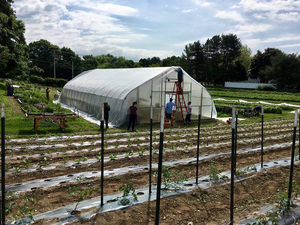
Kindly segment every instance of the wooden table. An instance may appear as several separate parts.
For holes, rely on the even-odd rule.
[[[64,132],[65,126],[65,119],[68,118],[79,118],[79,115],[74,113],[75,114],[27,114],[27,113],[25,114],[27,118],[34,118],[34,128],[36,133],[37,131],[38,125],[42,123],[45,119],[51,119],[59,125]]]

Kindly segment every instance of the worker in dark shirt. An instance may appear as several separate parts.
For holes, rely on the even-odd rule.
[[[260,111],[261,113],[261,106],[256,106],[253,110],[253,114],[254,116],[258,116],[259,114]]]
[[[108,123],[109,115],[110,107],[108,103],[106,101],[104,104],[104,118],[106,125],[106,129],[108,129],[109,128]]]
[[[130,106],[128,110],[130,114],[129,120],[129,124],[127,129],[129,132],[129,130],[131,126],[132,123],[132,131],[136,131],[133,129],[135,128],[135,124],[137,120],[137,111],[138,111],[136,106],[137,104],[137,102],[133,102],[132,106]]]

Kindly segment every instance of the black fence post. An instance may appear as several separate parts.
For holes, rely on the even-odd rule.
[[[104,104],[102,104],[102,108],[101,123],[101,206],[105,205],[104,204],[103,199],[103,194],[104,178]]]
[[[152,193],[151,187],[152,179],[152,141],[153,125],[153,112],[152,101],[152,97],[151,95],[151,99],[150,116],[150,147],[149,151],[150,149],[149,156],[149,193]]]
[[[198,125],[198,129],[197,144],[197,156],[196,171],[196,184],[198,184],[198,180],[199,166],[199,152],[200,138],[200,134],[201,120],[202,106],[202,102],[200,107],[199,105]]]
[[[164,108],[162,105],[161,112],[161,121],[160,134],[159,153],[158,168],[157,187],[156,206],[156,212],[155,225],[159,225],[160,206],[160,202],[161,186],[162,168],[163,149],[164,128]]]
[[[298,118],[297,113],[298,112],[296,109],[295,114],[295,118],[293,134],[293,138],[292,149],[291,158],[290,175],[289,180],[288,197],[288,207],[290,207],[291,203],[292,186],[294,163],[295,146],[296,138],[297,121],[297,116]]]
[[[1,197],[1,220],[3,225],[5,224],[5,119],[4,108],[4,104],[2,104],[1,107],[1,190],[2,188]]]
[[[233,225],[234,211],[234,173],[235,171],[234,172],[235,153],[235,149],[234,151],[235,145],[235,107],[232,107],[232,145],[231,162],[231,186],[230,203],[230,225]]]
[[[264,125],[263,127],[264,123],[264,110],[262,105],[262,109],[261,124],[261,168],[263,168],[263,162],[264,162],[263,158],[264,154],[263,150],[264,144],[263,145],[264,137],[264,129],[263,131]]]
[[[236,116],[235,129],[235,134],[234,149],[234,175],[236,172],[236,165],[237,149],[237,135],[238,129],[237,131],[238,121],[238,110],[234,113],[236,113],[235,116]]]

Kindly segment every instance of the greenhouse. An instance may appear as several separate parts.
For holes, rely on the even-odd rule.
[[[151,109],[151,105],[153,110],[153,122],[160,122],[161,106],[165,106],[170,97],[175,98],[174,89],[179,80],[181,84],[183,98],[181,98],[181,106],[185,102],[191,101],[192,111],[192,119],[197,119],[199,114],[200,107],[202,104],[202,118],[216,118],[217,114],[214,103],[208,91],[200,84],[179,67],[153,67],[151,68],[137,68],[115,69],[96,69],[83,72],[68,82],[64,87],[59,98],[59,102],[70,107],[74,107],[89,114],[97,119],[101,120],[101,107],[102,103],[107,102],[110,106],[109,123],[114,126],[119,126],[125,123],[128,116],[128,109],[133,102],[137,100],[138,116],[138,123],[147,123],[150,121]],[[175,120],[181,120],[182,116],[180,108],[179,101],[177,101],[177,106],[175,114]],[[184,116],[186,113],[185,107],[182,107]]]

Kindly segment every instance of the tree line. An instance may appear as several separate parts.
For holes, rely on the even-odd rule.
[[[258,51],[253,56],[249,47],[242,44],[240,39],[234,34],[228,34],[216,35],[202,43],[198,40],[192,43],[185,45],[181,56],[172,56],[162,59],[158,57],[141,58],[138,62],[109,54],[104,54],[96,56],[88,55],[79,56],[72,49],[51,44],[49,41],[43,39],[27,44],[24,36],[25,28],[24,24],[21,20],[17,20],[15,13],[11,7],[13,0],[0,0],[1,4],[0,13],[0,76],[4,78],[18,78],[24,80],[34,76],[45,78],[49,77],[69,80],[83,71],[99,68],[124,68],[180,66],[197,81],[207,85],[224,85],[225,81],[243,81],[249,78],[255,79],[259,78],[262,83],[270,81],[276,85],[278,89],[291,89],[300,91],[300,57],[296,54],[287,54],[276,48],[267,48],[264,52]]]

